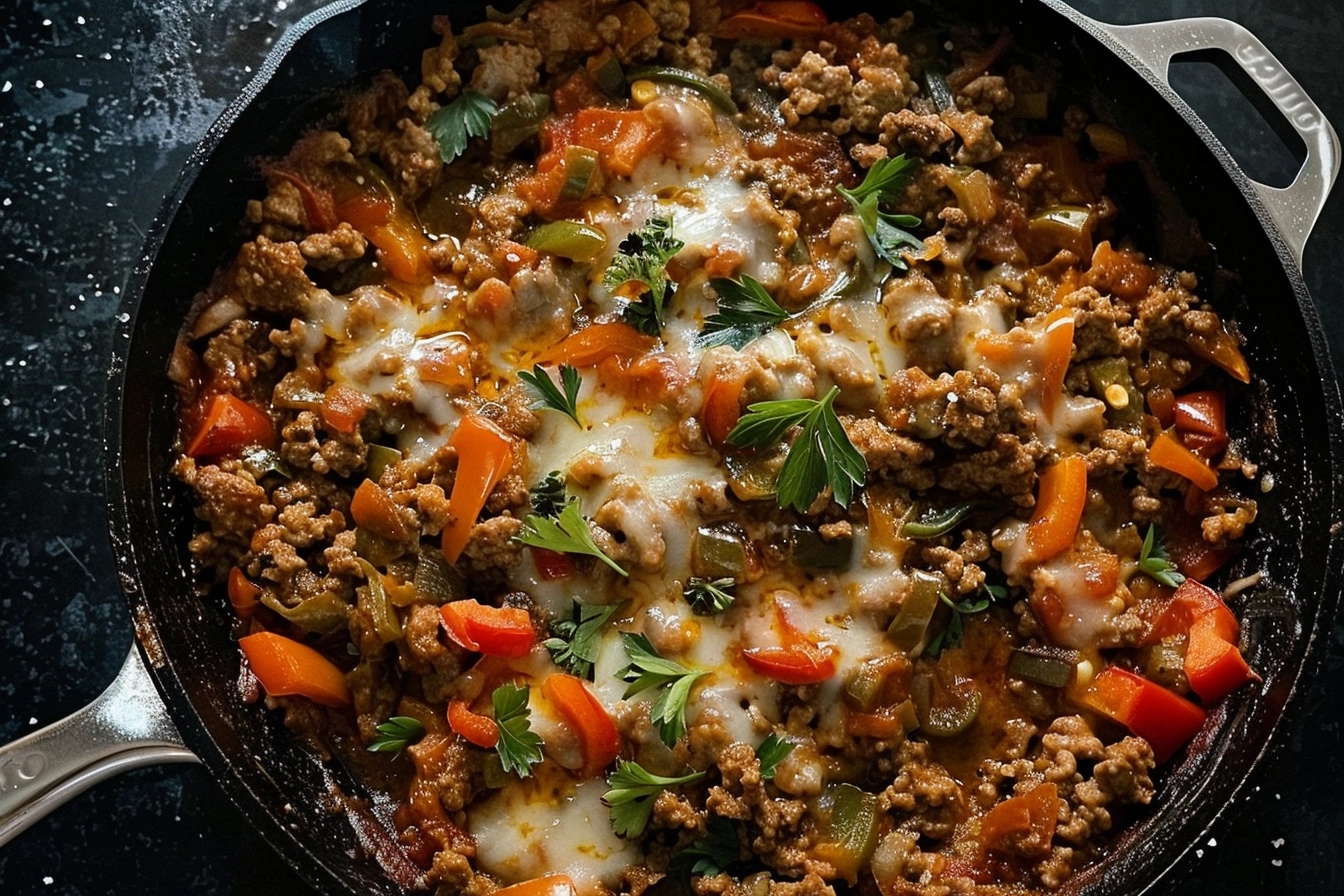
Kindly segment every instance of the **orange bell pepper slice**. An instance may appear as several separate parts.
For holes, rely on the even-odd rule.
[[[732,375],[718,369],[710,378],[705,388],[700,418],[708,438],[717,448],[726,445],[728,435],[741,417],[741,397],[746,377],[740,374]]]
[[[585,778],[594,777],[616,760],[620,749],[620,736],[614,722],[603,706],[579,678],[563,673],[554,673],[542,682],[542,693],[558,711],[576,735],[584,761],[580,774]]]
[[[1203,709],[1178,695],[1125,669],[1113,666],[1105,669],[1094,679],[1081,699],[1084,704],[1125,726],[1136,735],[1148,741],[1159,764],[1164,763],[1189,741],[1202,726],[1206,717]]]
[[[536,638],[530,614],[520,607],[497,607],[482,604],[475,600],[467,599],[448,602],[440,607],[440,614],[449,638],[465,649],[491,656],[514,658],[526,655],[534,646]]]
[[[981,820],[981,834],[984,845],[990,849],[1004,849],[1014,835],[1033,834],[1032,839],[1046,852],[1057,827],[1059,802],[1058,787],[1052,782],[1045,782],[1026,792],[1005,800],[995,805]]]
[[[337,432],[348,435],[354,433],[367,412],[369,399],[360,391],[344,384],[332,384],[324,394],[321,409],[323,419],[329,427]]]
[[[471,529],[491,492],[512,466],[514,458],[514,439],[493,423],[480,415],[468,415],[460,421],[448,444],[457,450],[458,464],[449,501],[450,518],[442,533],[441,544],[443,554],[450,563],[456,563],[469,539]]]
[[[471,710],[464,699],[454,698],[449,701],[447,712],[447,719],[449,726],[453,731],[473,745],[487,749],[493,749],[499,741],[499,728],[494,719]]]
[[[323,705],[334,707],[345,707],[351,703],[350,690],[344,673],[328,659],[316,650],[295,640],[267,631],[262,631],[240,638],[238,643],[247,659],[250,668],[269,696],[299,695]]]
[[[1064,383],[1072,352],[1075,324],[1073,310],[1066,308],[1057,308],[1048,315],[1045,329],[1043,334],[1044,348],[1041,377],[1042,383],[1042,409],[1047,421],[1053,421],[1055,410],[1062,395]]]
[[[1156,437],[1148,450],[1148,458],[1154,465],[1183,477],[1204,491],[1211,491],[1218,486],[1218,474],[1207,463],[1181,444],[1171,430],[1165,430]]]
[[[259,409],[234,395],[227,393],[216,393],[210,397],[200,424],[185,450],[186,455],[193,457],[212,457],[236,454],[245,448],[256,445],[274,449],[276,442],[275,428],[268,415]]]
[[[369,479],[365,479],[356,490],[350,503],[350,514],[357,525],[383,538],[394,541],[405,541],[411,534],[410,529],[399,512],[400,508],[386,489]]]
[[[577,890],[571,878],[567,875],[560,873],[555,873],[502,888],[494,892],[493,896],[577,896]]]
[[[1040,476],[1036,509],[1026,531],[1027,552],[1026,557],[1029,562],[1044,562],[1067,550],[1073,543],[1086,501],[1087,489],[1087,469],[1085,460],[1079,455],[1068,455],[1045,470]]]
[[[817,37],[829,22],[826,12],[817,4],[803,0],[757,0],[751,8],[732,15],[721,21],[712,33],[713,37],[728,39],[804,39]]]
[[[658,344],[656,339],[640,332],[621,320],[592,324],[567,336],[549,352],[542,355],[539,361],[544,364],[555,363],[566,363],[577,368],[592,367],[609,358],[617,358],[627,362],[646,354]]]
[[[1237,645],[1223,636],[1218,615],[1211,613],[1194,620],[1190,628],[1184,660],[1184,671],[1191,687],[1206,705],[1217,701],[1248,681],[1259,680],[1259,676],[1248,666]]]
[[[335,209],[337,217],[349,224],[375,246],[380,262],[395,279],[409,283],[422,280],[430,269],[428,241],[415,217],[405,206],[388,195],[370,188],[337,202]]]
[[[227,590],[231,605],[240,618],[248,618],[253,614],[258,603],[262,592],[260,587],[253,583],[239,567],[235,566],[229,570]]]

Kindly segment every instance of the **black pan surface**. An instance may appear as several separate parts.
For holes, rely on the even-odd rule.
[[[310,101],[305,85],[334,85],[369,67],[415,60],[426,41],[427,11],[397,8],[407,25],[391,24],[370,5],[329,22],[312,35],[215,148],[170,227],[158,233],[167,248],[137,270],[131,285],[125,374],[121,426],[113,429],[109,459],[117,551],[142,638],[162,647],[167,661],[156,673],[185,736],[272,843],[311,881],[349,881],[351,892],[377,892],[384,879],[374,868],[348,868],[349,825],[326,811],[327,776],[261,714],[235,705],[232,687],[237,661],[226,622],[216,608],[181,599],[189,592],[182,548],[191,518],[166,476],[175,419],[162,364],[190,297],[231,249],[241,203],[259,187],[248,160],[258,152],[279,151],[297,135],[299,124],[329,107],[330,94]],[[1178,798],[1162,810],[1166,847],[1126,850],[1137,880],[1147,880],[1185,848],[1240,781],[1278,717],[1300,667],[1316,615],[1328,611],[1338,586],[1338,556],[1324,525],[1338,514],[1331,481],[1336,466],[1331,422],[1339,417],[1317,331],[1303,285],[1284,268],[1237,187],[1180,117],[1168,111],[1148,86],[1057,13],[1034,4],[1004,4],[1003,16],[1022,16],[1027,24],[1016,32],[1043,40],[1042,49],[1087,70],[1093,90],[1112,101],[1117,121],[1137,133],[1147,127],[1167,180],[1189,186],[1183,197],[1219,251],[1219,260],[1242,276],[1236,294],[1256,297],[1235,307],[1252,345],[1251,359],[1264,387],[1240,412],[1275,429],[1268,460],[1275,465],[1279,487],[1266,503],[1265,524],[1245,556],[1261,558],[1270,572],[1270,586],[1257,593],[1251,608],[1255,665],[1268,675],[1264,695],[1230,706],[1233,750],[1213,748],[1176,770]],[[294,98],[305,97],[305,112],[293,114]]]

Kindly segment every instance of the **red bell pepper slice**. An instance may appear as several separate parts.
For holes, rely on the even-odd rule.
[[[616,760],[620,747],[620,737],[614,722],[603,706],[579,678],[563,673],[554,673],[542,682],[542,693],[558,711],[577,737],[584,763],[580,774],[585,778],[594,777]]]
[[[1195,620],[1191,625],[1184,660],[1184,671],[1190,686],[1206,705],[1217,701],[1248,681],[1260,679],[1250,668],[1236,644],[1222,636],[1217,613],[1209,613]]]
[[[1086,705],[1123,725],[1136,735],[1148,741],[1159,764],[1164,763],[1189,741],[1202,726],[1206,717],[1203,709],[1171,691],[1120,667],[1110,666],[1096,676],[1081,699]]]
[[[368,407],[368,399],[366,395],[353,387],[343,384],[333,384],[324,393],[321,411],[324,422],[334,431],[348,435],[353,434],[366,414]]]
[[[836,671],[835,650],[829,645],[819,644],[797,627],[790,617],[790,608],[786,601],[777,598],[775,603],[776,615],[776,629],[780,636],[780,645],[746,648],[741,651],[743,659],[753,671],[785,684],[802,685],[820,683],[833,677]]]
[[[712,33],[714,37],[726,39],[804,39],[817,37],[828,23],[828,16],[820,6],[806,0],[757,0],[750,9],[739,12],[722,20]]]
[[[270,418],[261,410],[234,395],[227,393],[216,393],[210,397],[200,425],[184,451],[190,457],[212,457],[236,454],[245,448],[255,445],[272,448],[276,445],[276,434]]]
[[[1198,456],[1208,459],[1220,453],[1228,443],[1224,394],[1218,390],[1204,390],[1177,396],[1174,402],[1174,422],[1185,446]]]
[[[475,600],[456,600],[440,606],[440,614],[449,637],[457,644],[465,649],[491,656],[514,658],[524,656],[532,650],[536,640],[530,614],[522,608],[484,605]]]

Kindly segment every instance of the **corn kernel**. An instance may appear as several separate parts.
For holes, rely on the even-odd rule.
[[[1127,389],[1122,385],[1118,383],[1113,383],[1105,387],[1104,394],[1105,398],[1108,405],[1117,410],[1125,409],[1129,403],[1129,394]]]
[[[657,98],[657,87],[652,81],[640,79],[632,83],[630,88],[632,101],[636,106],[643,107]]]

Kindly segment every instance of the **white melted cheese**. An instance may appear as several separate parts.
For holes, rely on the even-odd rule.
[[[610,828],[609,811],[600,799],[607,786],[601,778],[576,784],[566,772],[547,766],[537,766],[532,777],[513,783],[476,806],[469,812],[467,830],[476,840],[478,865],[507,884],[524,881],[552,873],[569,874],[580,894],[596,893],[601,887],[616,888],[624,866],[642,864],[642,854],[636,844],[616,836]]]

